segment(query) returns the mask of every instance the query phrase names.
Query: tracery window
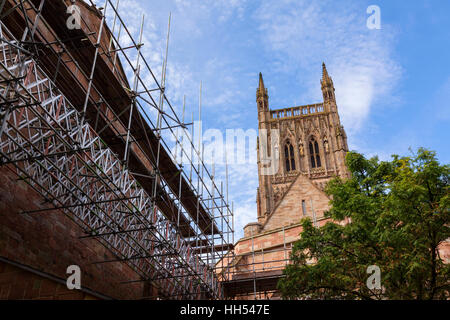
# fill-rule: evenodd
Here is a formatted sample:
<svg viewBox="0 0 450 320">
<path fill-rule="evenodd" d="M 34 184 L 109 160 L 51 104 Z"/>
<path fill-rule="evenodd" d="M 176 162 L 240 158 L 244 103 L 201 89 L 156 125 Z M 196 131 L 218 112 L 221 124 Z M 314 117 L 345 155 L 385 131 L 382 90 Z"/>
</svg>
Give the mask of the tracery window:
<svg viewBox="0 0 450 320">
<path fill-rule="evenodd" d="M 319 149 L 319 146 L 317 142 L 313 137 L 309 143 L 309 147 L 311 163 L 311 167 L 313 168 L 317 168 L 321 167 L 321 161 Z"/>
<path fill-rule="evenodd" d="M 291 143 L 288 141 L 285 146 L 285 154 L 286 168 L 286 172 L 288 172 L 296 170 L 295 164 L 294 149 Z"/>
</svg>

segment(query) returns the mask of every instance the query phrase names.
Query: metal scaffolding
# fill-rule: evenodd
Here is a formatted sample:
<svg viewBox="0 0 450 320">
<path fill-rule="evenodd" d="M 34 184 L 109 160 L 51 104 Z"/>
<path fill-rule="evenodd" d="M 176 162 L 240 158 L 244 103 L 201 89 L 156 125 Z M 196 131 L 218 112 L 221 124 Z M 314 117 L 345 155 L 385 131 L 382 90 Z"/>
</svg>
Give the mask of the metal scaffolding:
<svg viewBox="0 0 450 320">
<path fill-rule="evenodd" d="M 117 259 L 97 263 L 128 263 L 140 277 L 129 282 L 148 281 L 158 289 L 158 297 L 172 299 L 223 299 L 223 290 L 217 275 L 218 262 L 231 254 L 234 240 L 234 225 L 233 210 L 228 204 L 228 182 L 225 196 L 223 184 L 215 181 L 213 164 L 209 169 L 204 161 L 201 139 L 196 147 L 193 138 L 193 124 L 184 124 L 184 106 L 181 120 L 165 93 L 168 40 L 159 83 L 141 51 L 144 22 L 142 18 L 139 40 L 135 41 L 119 13 L 119 2 L 105 1 L 102 10 L 96 9 L 91 0 L 91 8 L 100 19 L 97 31 L 82 19 L 83 28 L 70 39 L 64 38 L 65 32 L 58 29 L 58 17 L 50 14 L 52 10 L 67 9 L 71 1 L 6 0 L 0 3 L 0 165 L 9 167 L 44 198 L 48 206 L 23 214 L 39 214 L 46 211 L 58 209 L 76 222 L 85 233 L 84 238 L 95 238 L 116 255 Z M 112 87 L 116 81 L 123 90 L 112 96 L 101 77 L 109 73 Z M 73 42 L 81 41 L 92 54 L 85 58 Z M 171 148 L 167 141 L 174 136 L 176 156 L 169 152 Z M 120 43 L 124 33 L 131 45 L 125 48 Z M 67 87 L 64 77 L 70 77 L 72 83 Z M 106 24 L 107 20 L 114 22 L 111 31 Z M 133 71 L 127 77 L 126 69 Z M 201 101 L 199 107 L 199 119 L 201 112 Z"/>
<path fill-rule="evenodd" d="M 282 228 L 283 242 L 267 248 L 261 247 L 256 248 L 255 243 L 255 237 L 258 237 L 252 233 L 246 241 L 250 242 L 249 250 L 235 255 L 232 254 L 224 259 L 227 263 L 220 271 L 225 275 L 222 284 L 225 290 L 226 299 L 278 299 L 277 282 L 284 277 L 283 270 L 290 262 L 290 254 L 292 251 L 293 242 L 286 242 L 285 227 Z M 283 257 L 276 257 L 281 255 Z"/>
</svg>

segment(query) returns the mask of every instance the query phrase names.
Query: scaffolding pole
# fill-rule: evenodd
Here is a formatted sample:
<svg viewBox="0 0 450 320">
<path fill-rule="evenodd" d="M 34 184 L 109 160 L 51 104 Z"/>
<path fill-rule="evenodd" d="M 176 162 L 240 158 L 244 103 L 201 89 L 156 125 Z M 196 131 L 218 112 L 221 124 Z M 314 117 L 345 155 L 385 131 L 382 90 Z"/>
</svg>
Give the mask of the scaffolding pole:
<svg viewBox="0 0 450 320">
<path fill-rule="evenodd" d="M 101 13 L 99 31 L 90 30 L 87 21 L 81 19 L 87 40 L 95 49 L 90 71 L 85 70 L 74 55 L 79 49 L 66 46 L 45 16 L 41 16 L 43 5 L 56 5 L 42 0 L 37 9 L 31 1 L 6 0 L 17 7 L 4 13 L 1 9 L 2 17 L 19 12 L 26 22 L 22 39 L 18 41 L 2 22 L 0 26 L 1 78 L 7 85 L 0 88 L 3 106 L 0 133 L 1 165 L 7 165 L 52 205 L 74 219 L 87 235 L 98 240 L 117 256 L 117 262 L 126 262 L 142 277 L 157 287 L 163 297 L 220 298 L 223 294 L 218 283 L 215 263 L 224 258 L 228 251 L 216 249 L 216 242 L 220 241 L 222 248 L 230 248 L 229 236 L 234 232 L 233 208 L 224 203 L 223 188 L 218 187 L 204 161 L 202 144 L 197 151 L 184 121 L 184 112 L 181 120 L 166 95 L 166 76 L 170 15 L 165 55 L 160 84 L 157 80 L 141 50 L 144 18 L 139 33 L 139 41 L 135 41 L 125 22 L 120 15 L 118 5 L 106 0 Z M 109 101 L 96 81 L 100 60 L 111 65 L 112 72 L 129 94 L 131 104 L 119 112 Z M 64 92 L 58 88 L 57 77 L 62 68 L 74 71 L 78 76 L 88 80 L 83 106 L 74 106 Z M 168 153 L 170 146 L 162 135 L 163 130 L 175 137 L 176 144 L 180 149 L 181 162 L 174 161 L 175 171 L 171 173 L 161 172 L 161 156 Z M 131 172 L 128 167 L 128 158 L 132 151 L 144 154 L 153 165 L 151 173 Z M 120 144 L 124 146 L 123 157 L 118 157 L 105 142 L 107 132 L 113 133 Z M 39 45 L 58 57 L 57 65 L 49 66 L 49 60 L 41 59 Z M 171 221 L 155 200 L 165 201 L 168 208 L 175 205 L 175 218 Z M 156 134 L 157 142 L 156 154 L 147 154 L 152 142 L 147 130 Z M 133 72 L 131 89 L 122 67 L 123 61 Z M 136 179 L 151 179 L 154 190 L 145 190 Z M 119 43 L 122 33 L 131 39 L 131 45 L 125 48 Z M 185 193 L 194 194 L 196 206 L 195 215 L 189 207 L 189 202 L 194 200 Z M 85 117 L 91 107 L 97 112 L 96 120 Z M 41 66 L 57 71 L 50 79 Z M 178 135 L 173 128 L 182 128 L 182 142 L 178 143 Z M 24 48 L 25 39 L 31 39 L 35 46 Z M 113 31 L 108 30 L 105 22 L 113 20 Z M 189 165 L 189 175 L 184 171 L 183 158 Z M 152 121 L 151 110 L 157 111 L 157 119 Z M 103 37 L 109 38 L 106 47 L 101 46 Z M 197 155 L 198 167 L 194 166 L 193 153 Z M 188 235 L 180 233 L 182 227 L 187 228 Z M 200 243 L 206 244 L 206 260 L 202 247 Z M 98 119 L 102 119 L 103 126 L 98 129 Z M 139 127 L 132 127 L 136 118 Z M 197 176 L 197 188 L 192 184 Z M 95 42 L 89 37 L 95 35 Z"/>
</svg>

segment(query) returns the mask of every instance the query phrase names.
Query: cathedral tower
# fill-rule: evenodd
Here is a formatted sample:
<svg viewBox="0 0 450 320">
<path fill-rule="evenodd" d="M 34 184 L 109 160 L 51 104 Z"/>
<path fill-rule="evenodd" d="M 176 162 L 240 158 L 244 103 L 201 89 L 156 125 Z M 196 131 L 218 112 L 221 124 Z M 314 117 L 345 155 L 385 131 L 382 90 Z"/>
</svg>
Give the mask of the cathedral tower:
<svg viewBox="0 0 450 320">
<path fill-rule="evenodd" d="M 341 124 L 336 101 L 334 85 L 324 63 L 322 69 L 321 87 L 323 95 L 323 102 L 309 105 L 291 107 L 273 110 L 269 109 L 268 92 L 264 85 L 263 76 L 259 73 L 259 83 L 256 93 L 256 99 L 258 111 L 258 127 L 262 138 L 261 129 L 266 130 L 268 144 L 276 137 L 271 137 L 272 130 L 277 130 L 278 134 L 277 141 L 272 141 L 279 153 L 279 163 L 278 170 L 270 175 L 263 174 L 263 170 L 268 164 L 261 159 L 258 142 L 258 163 L 259 185 L 257 192 L 257 211 L 258 223 L 251 224 L 246 230 L 246 234 L 251 229 L 252 234 L 300 221 L 303 216 L 310 216 L 317 221 L 327 209 L 329 200 L 323 191 L 326 183 L 335 176 L 347 177 L 348 173 L 345 163 L 345 156 L 348 150 L 347 139 L 344 128 Z"/>
<path fill-rule="evenodd" d="M 348 150 L 346 134 L 340 121 L 333 82 L 324 63 L 322 69 L 321 87 L 323 95 L 323 102 L 307 105 L 270 110 L 269 105 L 269 97 L 261 73 L 256 94 L 259 133 L 257 147 L 257 157 L 259 181 L 256 198 L 257 206 L 257 222 L 247 224 L 244 228 L 244 237 L 238 240 L 234 249 L 235 257 L 226 263 L 239 279 L 239 286 L 233 286 L 233 292 L 242 294 L 243 299 L 256 298 L 256 293 L 267 298 L 279 298 L 279 293 L 276 288 L 277 281 L 283 277 L 283 270 L 290 260 L 290 253 L 294 244 L 298 240 L 303 228 L 301 221 L 305 218 L 310 218 L 316 227 L 324 226 L 330 219 L 323 215 L 329 208 L 330 199 L 323 190 L 329 180 L 338 176 L 344 178 L 350 177 L 345 164 L 345 157 Z"/>
</svg>

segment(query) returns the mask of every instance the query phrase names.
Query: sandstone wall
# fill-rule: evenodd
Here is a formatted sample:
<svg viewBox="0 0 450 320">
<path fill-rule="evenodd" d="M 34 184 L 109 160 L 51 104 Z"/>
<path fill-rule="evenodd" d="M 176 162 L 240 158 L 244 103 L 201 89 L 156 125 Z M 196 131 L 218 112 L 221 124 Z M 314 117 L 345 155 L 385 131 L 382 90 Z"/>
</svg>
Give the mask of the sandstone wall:
<svg viewBox="0 0 450 320">
<path fill-rule="evenodd" d="M 46 211 L 27 215 L 20 212 L 39 209 L 49 207 L 43 201 L 44 199 L 22 180 L 18 180 L 18 176 L 7 166 L 2 166 L 0 172 L 0 257 L 13 261 L 36 270 L 44 272 L 61 279 L 67 279 L 66 270 L 69 265 L 78 265 L 81 269 L 81 286 L 105 296 L 118 299 L 134 299 L 141 298 L 144 294 L 144 287 L 142 283 L 126 284 L 120 284 L 120 282 L 139 279 L 137 274 L 123 262 L 93 264 L 97 262 L 116 259 L 97 239 L 79 239 L 84 235 L 81 228 L 59 210 Z M 26 272 L 18 272 L 15 268 L 2 265 L 0 280 L 0 287 L 1 297 L 15 299 L 49 297 L 50 293 L 46 291 L 45 295 L 36 289 L 34 284 L 34 280 L 42 280 L 41 284 L 53 294 L 62 290 L 63 294 L 67 293 L 57 282 L 34 277 Z M 72 291 L 73 297 L 84 298 L 79 292 Z"/>
</svg>

